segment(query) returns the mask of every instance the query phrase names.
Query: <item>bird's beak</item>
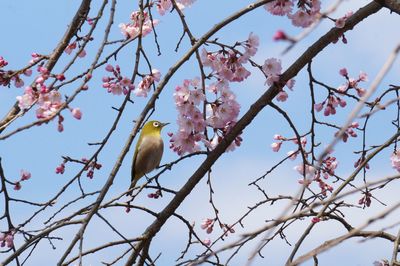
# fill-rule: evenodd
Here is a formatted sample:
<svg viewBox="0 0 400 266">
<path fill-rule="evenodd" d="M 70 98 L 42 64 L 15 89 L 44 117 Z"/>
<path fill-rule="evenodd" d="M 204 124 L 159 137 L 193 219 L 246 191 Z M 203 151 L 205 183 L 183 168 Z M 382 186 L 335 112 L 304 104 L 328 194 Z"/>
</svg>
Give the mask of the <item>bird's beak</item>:
<svg viewBox="0 0 400 266">
<path fill-rule="evenodd" d="M 162 128 L 167 125 L 171 123 L 161 123 L 161 128 Z"/>
</svg>

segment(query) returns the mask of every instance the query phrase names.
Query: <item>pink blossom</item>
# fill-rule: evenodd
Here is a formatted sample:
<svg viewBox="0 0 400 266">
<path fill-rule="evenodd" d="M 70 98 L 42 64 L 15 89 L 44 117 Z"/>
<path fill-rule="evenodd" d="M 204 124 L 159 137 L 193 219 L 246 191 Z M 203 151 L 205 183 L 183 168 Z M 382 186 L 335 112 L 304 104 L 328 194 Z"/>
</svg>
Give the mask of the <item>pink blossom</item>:
<svg viewBox="0 0 400 266">
<path fill-rule="evenodd" d="M 303 10 L 299 10 L 293 14 L 289 14 L 288 17 L 292 20 L 292 24 L 295 26 L 302 27 L 304 28 L 310 26 L 317 18 L 317 16 L 315 14 L 309 13 Z"/>
<path fill-rule="evenodd" d="M 361 71 L 359 75 L 359 81 L 364 81 L 364 82 L 368 81 L 368 76 L 365 72 Z"/>
<path fill-rule="evenodd" d="M 339 28 L 343 28 L 345 25 L 345 23 L 349 17 L 353 15 L 353 12 L 349 11 L 351 12 L 346 13 L 346 15 L 338 19 L 336 19 L 335 24 L 336 27 Z"/>
<path fill-rule="evenodd" d="M 172 6 L 172 4 L 170 0 L 159 0 L 156 5 L 157 11 L 161 16 L 165 15 L 165 14 Z"/>
<path fill-rule="evenodd" d="M 275 142 L 271 144 L 271 147 L 274 152 L 278 152 L 280 150 L 282 143 L 283 142 Z"/>
<path fill-rule="evenodd" d="M 70 110 L 72 111 L 71 112 L 73 116 L 73 117 L 79 120 L 82 118 L 82 113 L 80 109 L 81 108 L 74 108 Z"/>
<path fill-rule="evenodd" d="M 86 56 L 86 51 L 83 49 L 78 55 L 78 57 L 82 58 Z"/>
<path fill-rule="evenodd" d="M 39 107 L 36 111 L 36 115 L 39 119 L 43 118 L 47 118 L 55 114 L 59 109 L 62 103 L 61 100 L 61 94 L 57 91 L 54 90 L 47 93 L 41 93 L 38 100 L 37 105 L 38 103 Z"/>
<path fill-rule="evenodd" d="M 400 171 L 400 153 L 397 151 L 395 151 L 395 153 L 394 151 L 390 157 L 392 167 L 398 171 L 399 173 Z"/>
<path fill-rule="evenodd" d="M 70 44 L 65 48 L 64 52 L 68 54 L 68 55 L 72 53 L 71 52 L 75 49 L 77 45 L 76 46 L 76 42 L 74 42 Z"/>
<path fill-rule="evenodd" d="M 280 78 L 279 75 L 271 75 L 266 79 L 266 83 L 268 86 L 272 86 L 275 82 L 278 82 Z"/>
<path fill-rule="evenodd" d="M 131 22 L 126 24 L 127 23 L 120 23 L 119 26 L 123 35 L 130 39 L 135 38 L 140 34 L 140 30 L 142 30 L 142 36 L 144 37 L 149 33 L 152 31 L 153 26 L 155 26 L 158 24 L 158 20 L 155 20 L 151 21 L 147 12 L 143 12 L 143 26 L 142 24 L 142 20 L 141 15 L 139 11 L 134 11 L 131 15 Z"/>
<path fill-rule="evenodd" d="M 24 81 L 18 76 L 20 75 L 17 75 L 12 78 L 14 81 L 14 85 L 16 88 L 20 88 L 24 86 Z"/>
<path fill-rule="evenodd" d="M 305 165 L 305 169 L 303 164 L 301 164 L 294 167 L 294 168 L 299 174 L 303 175 L 304 171 L 306 175 L 313 174 L 315 174 L 315 168 L 313 166 L 309 165 Z"/>
<path fill-rule="evenodd" d="M 16 182 L 14 185 L 14 188 L 13 189 L 17 191 L 21 189 L 21 187 L 22 187 L 20 182 Z"/>
<path fill-rule="evenodd" d="M 313 217 L 311 221 L 313 223 L 317 223 L 321 221 L 321 219 L 317 217 Z"/>
<path fill-rule="evenodd" d="M 281 62 L 279 59 L 273 58 L 268 58 L 270 59 L 266 59 L 262 68 L 263 72 L 268 76 L 273 76 L 280 75 L 282 70 Z"/>
<path fill-rule="evenodd" d="M 290 160 L 295 160 L 297 156 L 298 152 L 294 151 L 289 151 L 288 153 L 287 151 L 287 156 L 288 156 Z"/>
<path fill-rule="evenodd" d="M 290 1 L 286 0 L 274 0 L 276 1 L 272 1 L 264 5 L 264 8 L 269 12 L 274 15 L 282 16 L 287 15 L 292 11 L 293 3 L 291 0 Z"/>
<path fill-rule="evenodd" d="M 57 174 L 64 174 L 65 170 L 65 164 L 64 163 L 60 164 L 60 165 L 56 167 L 55 172 Z"/>
<path fill-rule="evenodd" d="M 288 96 L 288 94 L 284 91 L 280 91 L 276 97 L 277 99 L 277 101 L 283 102 L 287 100 Z"/>
<path fill-rule="evenodd" d="M 107 64 L 106 68 L 105 66 L 105 70 L 109 72 L 113 72 L 114 71 L 114 67 L 110 64 Z"/>
<path fill-rule="evenodd" d="M 26 88 L 23 95 L 21 96 L 17 96 L 16 98 L 18 102 L 18 105 L 21 110 L 25 110 L 28 109 L 33 105 L 37 98 L 32 88 L 33 87 L 26 87 Z"/>
<path fill-rule="evenodd" d="M 24 75 L 29 77 L 30 76 L 32 75 L 32 69 L 26 69 L 23 73 Z"/>
<path fill-rule="evenodd" d="M 8 65 L 8 63 L 1 55 L 0 58 L 0 68 L 4 68 L 3 67 Z"/>
<path fill-rule="evenodd" d="M 323 109 L 324 105 L 323 101 L 322 103 L 318 103 L 314 104 L 314 109 L 318 112 L 319 112 Z"/>
<path fill-rule="evenodd" d="M 23 170 L 21 170 L 21 181 L 23 181 L 27 180 L 31 178 L 31 173 L 27 171 Z"/>
<path fill-rule="evenodd" d="M 288 36 L 286 34 L 283 30 L 280 30 L 276 31 L 273 37 L 273 40 L 276 41 L 284 40 L 288 40 Z"/>
<path fill-rule="evenodd" d="M 10 248 L 14 247 L 14 237 L 12 232 L 10 232 L 6 234 L 4 240 L 7 247 Z"/>
<path fill-rule="evenodd" d="M 283 135 L 277 134 L 275 134 L 273 138 L 276 140 L 284 140 L 287 139 L 282 136 Z"/>
<path fill-rule="evenodd" d="M 363 97 L 365 95 L 366 91 L 365 89 L 361 88 L 356 88 L 356 91 L 359 97 Z"/>
<path fill-rule="evenodd" d="M 349 76 L 348 75 L 348 72 L 346 68 L 343 68 L 339 70 L 339 74 L 345 77 Z"/>
<path fill-rule="evenodd" d="M 64 74 L 57 74 L 56 77 L 57 80 L 61 81 L 65 80 L 65 78 Z"/>
<path fill-rule="evenodd" d="M 294 90 L 293 89 L 295 83 L 295 80 L 293 79 L 291 79 L 286 82 L 286 88 L 287 86 L 290 90 Z"/>
<path fill-rule="evenodd" d="M 211 240 L 208 238 L 207 238 L 202 241 L 204 245 L 209 246 L 211 245 Z"/>
</svg>

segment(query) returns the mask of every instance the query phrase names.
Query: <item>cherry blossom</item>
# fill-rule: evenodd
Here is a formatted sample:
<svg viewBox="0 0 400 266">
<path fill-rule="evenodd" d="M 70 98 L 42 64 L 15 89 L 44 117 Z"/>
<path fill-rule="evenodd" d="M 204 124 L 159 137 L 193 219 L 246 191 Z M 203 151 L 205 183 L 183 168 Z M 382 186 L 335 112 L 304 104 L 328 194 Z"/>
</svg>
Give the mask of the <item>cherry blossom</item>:
<svg viewBox="0 0 400 266">
<path fill-rule="evenodd" d="M 70 109 L 71 113 L 72 113 L 73 117 L 79 120 L 82 118 L 82 113 L 80 109 L 81 108 L 72 108 L 74 109 Z"/>
<path fill-rule="evenodd" d="M 27 180 L 31 178 L 31 173 L 25 170 L 21 170 L 21 181 L 23 181 Z"/>
<path fill-rule="evenodd" d="M 12 231 L 5 233 L 0 233 L 0 246 L 2 247 L 13 248 L 14 246 L 14 232 Z"/>
<path fill-rule="evenodd" d="M 8 65 L 8 63 L 1 55 L 0 58 L 0 68 L 4 68 L 3 67 Z"/>
<path fill-rule="evenodd" d="M 282 30 L 278 30 L 278 32 L 277 30 L 273 36 L 273 40 L 275 41 L 288 40 L 288 37 L 286 33 Z"/>
<path fill-rule="evenodd" d="M 293 5 L 293 1 L 281 0 L 274 0 L 276 1 L 272 1 L 264 5 L 264 8 L 269 12 L 274 15 L 283 16 L 287 15 L 292 11 Z"/>
<path fill-rule="evenodd" d="M 143 19 L 140 12 L 138 11 L 133 11 L 130 17 L 131 21 L 130 23 L 120 23 L 119 26 L 123 35 L 128 38 L 130 39 L 132 38 L 136 38 L 140 33 L 140 31 L 143 37 L 144 37 L 152 31 L 153 26 L 157 25 L 159 21 L 155 19 L 154 20 L 150 20 L 150 18 L 147 12 L 143 12 Z"/>
<path fill-rule="evenodd" d="M 343 28 L 345 25 L 346 20 L 353 15 L 353 12 L 351 11 L 347 13 L 346 12 L 345 16 L 344 16 L 340 18 L 335 20 L 335 26 L 338 28 Z"/>
<path fill-rule="evenodd" d="M 293 7 L 294 5 L 292 0 L 276 0 L 267 3 L 264 7 L 267 11 L 274 15 L 282 16 L 286 16 L 291 19 L 294 26 L 303 27 L 308 27 L 321 16 L 320 11 L 320 0 L 302 0 L 297 3 L 297 9 L 294 13 Z M 276 40 L 282 40 L 286 39 L 285 35 L 279 34 L 281 35 L 276 35 Z"/>
<path fill-rule="evenodd" d="M 105 68 L 106 72 L 111 72 L 113 76 L 104 76 L 102 79 L 103 83 L 102 87 L 106 89 L 108 93 L 112 93 L 114 95 L 119 95 L 123 94 L 125 95 L 130 91 L 134 89 L 134 85 L 128 77 L 124 77 L 121 75 L 121 71 L 120 67 L 116 64 L 115 68 L 110 64 L 108 64 Z"/>
<path fill-rule="evenodd" d="M 398 151 L 394 151 L 391 155 L 390 158 L 392 167 L 398 171 L 399 173 L 400 171 L 400 153 Z"/>
<path fill-rule="evenodd" d="M 280 149 L 283 142 L 275 142 L 271 144 L 271 147 L 274 152 L 278 152 Z"/>
<path fill-rule="evenodd" d="M 160 79 L 161 75 L 158 69 L 153 69 L 151 74 L 147 75 L 140 81 L 138 85 L 134 91 L 135 95 L 139 97 L 147 97 L 147 95 L 149 92 L 151 87 L 152 86 L 156 80 L 158 82 Z M 130 80 L 125 80 L 125 82 L 130 82 Z M 125 84 L 125 86 L 128 85 L 129 87 L 129 84 Z M 124 79 L 121 81 L 124 82 Z"/>
</svg>

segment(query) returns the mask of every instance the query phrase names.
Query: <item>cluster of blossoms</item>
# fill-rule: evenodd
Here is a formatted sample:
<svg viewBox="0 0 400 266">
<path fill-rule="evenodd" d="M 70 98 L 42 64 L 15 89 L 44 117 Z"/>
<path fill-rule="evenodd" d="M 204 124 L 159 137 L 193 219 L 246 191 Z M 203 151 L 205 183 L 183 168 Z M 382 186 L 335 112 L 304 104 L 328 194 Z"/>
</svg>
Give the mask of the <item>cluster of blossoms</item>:
<svg viewBox="0 0 400 266">
<path fill-rule="evenodd" d="M 279 134 L 275 134 L 273 139 L 277 141 L 271 144 L 271 147 L 274 152 L 278 152 L 280 149 L 283 143 L 283 142 L 292 141 L 294 144 L 299 145 L 298 140 L 296 137 L 292 138 L 286 138 Z M 287 153 L 287 154 L 291 160 L 295 160 L 299 151 L 294 151 L 292 150 Z M 301 137 L 300 140 L 301 147 L 304 149 L 307 143 L 307 138 L 305 137 Z"/>
<path fill-rule="evenodd" d="M 8 65 L 8 62 L 1 56 L 0 55 L 0 85 L 3 86 L 9 86 L 11 81 L 13 81 L 16 88 L 20 88 L 24 86 L 24 82 L 22 78 L 21 79 L 20 74 L 24 74 L 22 75 L 30 77 L 32 73 L 32 70 L 28 68 L 23 71 L 21 72 L 23 73 L 16 74 L 14 71 L 10 70 L 6 71 L 1 69 L 2 68 Z M 38 54 L 34 53 L 33 52 L 32 57 Z"/>
<path fill-rule="evenodd" d="M 207 234 L 211 234 L 213 231 L 215 223 L 217 220 L 215 219 L 207 218 L 203 220 L 200 227 L 201 227 L 201 229 L 205 230 Z M 220 224 L 221 229 L 225 230 L 224 231 L 225 236 L 227 236 L 228 233 L 235 233 L 235 230 L 230 226 L 226 224 Z"/>
<path fill-rule="evenodd" d="M 342 17 L 335 20 L 335 26 L 338 28 L 343 28 L 345 25 L 345 21 L 346 23 L 347 19 L 353 15 L 353 12 L 351 11 L 349 12 L 348 12 Z"/>
<path fill-rule="evenodd" d="M 162 197 L 162 193 L 161 190 L 157 190 L 157 191 L 153 193 L 149 193 L 147 196 L 149 197 L 147 198 L 159 199 L 157 198 Z"/>
<path fill-rule="evenodd" d="M 347 142 L 349 136 L 354 137 L 354 138 L 357 137 L 357 133 L 353 130 L 356 129 L 359 127 L 359 123 L 357 122 L 353 122 L 346 130 L 343 134 L 342 137 L 343 142 Z M 335 135 L 336 137 L 339 132 L 339 131 L 335 133 Z"/>
<path fill-rule="evenodd" d="M 362 164 L 363 164 L 366 159 L 366 152 L 364 151 L 361 155 L 359 159 L 354 163 L 354 168 L 356 168 L 360 166 Z M 369 163 L 366 163 L 364 167 L 366 168 L 364 169 L 368 169 L 366 170 L 370 169 Z M 393 167 L 393 164 L 392 165 Z"/>
<path fill-rule="evenodd" d="M 116 64 L 115 68 L 110 64 L 108 64 L 105 69 L 108 72 L 112 73 L 113 76 L 104 76 L 102 79 L 103 83 L 102 87 L 106 89 L 108 93 L 111 93 L 115 95 L 128 94 L 128 92 L 134 89 L 134 83 L 133 85 L 131 79 L 127 77 L 123 77 L 121 74 L 121 70 L 118 64 L 117 66 Z"/>
<path fill-rule="evenodd" d="M 64 52 L 68 54 L 69 55 L 71 54 L 73 50 L 74 50 L 79 46 L 79 42 L 77 41 L 75 41 L 71 43 L 65 48 Z M 83 48 L 83 50 L 79 52 L 78 57 L 82 58 L 86 56 L 86 52 Z"/>
<path fill-rule="evenodd" d="M 102 165 L 101 164 L 96 162 L 97 161 L 93 161 L 88 164 L 88 159 L 84 158 L 81 159 L 82 163 L 87 164 L 84 169 L 84 171 L 88 171 L 87 172 L 86 176 L 90 178 L 91 180 L 94 176 L 94 171 L 97 170 L 101 169 Z"/>
<path fill-rule="evenodd" d="M 2 247 L 13 248 L 14 246 L 14 236 L 15 232 L 11 231 L 10 232 L 4 233 L 0 233 L 0 246 Z"/>
<path fill-rule="evenodd" d="M 232 128 L 235 124 L 240 110 L 240 106 L 236 99 L 236 95 L 231 90 L 229 86 L 229 82 L 241 82 L 251 74 L 243 65 L 249 61 L 250 57 L 254 56 L 257 50 L 259 43 L 258 37 L 250 32 L 248 39 L 242 42 L 237 42 L 234 47 L 230 47 L 228 52 L 224 46 L 221 50 L 214 52 L 209 52 L 203 49 L 201 55 L 201 59 L 204 66 L 210 67 L 212 71 L 209 76 L 217 80 L 205 88 L 202 87 L 199 79 L 185 80 L 182 86 L 177 86 L 174 95 L 175 102 L 179 113 L 178 118 L 178 123 L 179 127 L 178 132 L 174 134 L 170 133 L 171 141 L 170 147 L 180 155 L 193 152 L 200 150 L 200 143 L 203 143 L 207 148 L 212 149 L 221 142 L 224 136 L 229 133 Z M 227 149 L 232 150 L 241 143 L 242 139 L 239 135 Z M 208 139 L 207 132 L 207 126 L 213 131 L 213 135 Z M 211 95 L 212 101 L 206 97 L 206 93 Z M 239 52 L 237 48 L 241 47 L 245 51 Z"/>
<path fill-rule="evenodd" d="M 105 76 L 102 78 L 103 84 L 102 86 L 108 90 L 106 91 L 115 95 L 128 94 L 129 91 L 133 91 L 134 94 L 139 97 L 146 97 L 150 90 L 152 85 L 160 80 L 161 74 L 158 69 L 152 69 L 151 73 L 144 76 L 135 89 L 135 85 L 132 82 L 130 78 L 121 76 L 121 68 L 117 65 L 114 67 L 110 64 L 108 64 L 105 69 L 108 72 L 112 73 L 112 76 Z"/>
<path fill-rule="evenodd" d="M 262 67 L 263 73 L 267 76 L 266 83 L 269 87 L 270 86 L 274 83 L 279 81 L 280 77 L 282 71 L 281 60 L 274 58 L 270 58 L 265 60 L 264 64 Z M 276 97 L 277 101 L 283 102 L 287 100 L 288 96 L 287 92 L 282 88 L 281 90 Z M 292 90 L 295 83 L 295 79 L 290 79 L 290 80 L 286 82 L 286 87 Z"/>
<path fill-rule="evenodd" d="M 320 12 L 321 4 L 319 0 L 301 0 L 297 1 L 291 0 L 276 0 L 266 4 L 264 7 L 267 11 L 274 15 L 282 16 L 286 16 L 291 20 L 293 25 L 304 28 L 309 26 L 321 16 Z M 298 2 L 296 6 L 298 8 L 296 12 L 293 11 L 294 2 Z"/>
<path fill-rule="evenodd" d="M 372 200 L 371 201 L 372 195 L 370 192 L 365 192 L 367 193 L 362 193 L 364 194 L 362 198 L 360 198 L 358 204 L 361 205 L 368 207 L 370 207 Z"/>
<path fill-rule="evenodd" d="M 334 171 L 336 168 L 338 163 L 335 157 L 328 157 L 323 160 L 321 167 L 318 169 L 310 165 L 306 165 L 305 169 L 303 164 L 295 166 L 295 171 L 296 170 L 302 175 L 306 174 L 307 178 L 305 179 L 300 179 L 298 182 L 303 185 L 309 186 L 313 182 L 317 182 L 320 189 L 322 195 L 326 196 L 328 191 L 331 192 L 333 191 L 333 187 L 325 182 L 324 180 L 328 179 L 329 177 L 335 175 Z"/>
<path fill-rule="evenodd" d="M 139 83 L 135 91 L 134 92 L 136 96 L 141 97 L 147 97 L 147 95 L 149 92 L 151 87 L 154 83 L 156 81 L 160 81 L 161 74 L 159 70 L 155 69 L 152 69 L 151 74 L 146 75 Z"/>
<path fill-rule="evenodd" d="M 210 67 L 213 71 L 213 75 L 221 80 L 225 80 L 231 82 L 240 82 L 249 77 L 251 73 L 242 65 L 247 63 L 250 58 L 256 54 L 259 43 L 259 38 L 251 32 L 247 40 L 243 42 L 238 42 L 234 47 L 239 46 L 244 48 L 244 52 L 240 52 L 236 49 L 231 49 L 228 51 L 224 49 L 214 52 L 209 52 L 203 48 L 201 55 L 201 59 L 204 66 Z"/>
<path fill-rule="evenodd" d="M 172 4 L 171 0 L 156 0 L 155 2 L 158 13 L 162 16 L 171 9 L 173 5 Z M 175 0 L 176 4 L 179 9 L 182 10 L 186 7 L 190 6 L 191 5 L 196 1 L 194 0 Z"/>
<path fill-rule="evenodd" d="M 14 190 L 20 190 L 22 186 L 21 183 L 22 182 L 30 179 L 31 177 L 31 173 L 27 171 L 23 170 L 21 170 L 20 175 L 21 176 L 19 181 L 15 182 L 14 185 Z"/>
<path fill-rule="evenodd" d="M 35 103 L 38 107 L 35 114 L 38 119 L 43 119 L 52 118 L 60 109 L 64 103 L 62 100 L 61 94 L 57 91 L 50 88 L 45 83 L 50 77 L 62 82 L 66 77 L 62 74 L 58 74 L 56 75 L 52 74 L 41 64 L 36 68 L 39 74 L 35 81 L 33 86 L 29 86 L 25 88 L 23 95 L 16 97 L 18 105 L 21 110 L 29 110 Z M 82 116 L 82 111 L 78 108 L 69 108 L 74 118 L 79 120 Z M 60 114 L 58 114 L 59 118 L 58 123 L 58 131 L 63 131 L 63 127 L 62 123 L 64 119 Z M 31 56 L 35 59 L 34 60 L 40 56 L 36 54 Z M 86 89 L 87 87 L 82 88 Z"/>
<path fill-rule="evenodd" d="M 361 71 L 357 79 L 348 77 L 348 72 L 346 68 L 342 68 L 341 70 L 340 68 L 339 74 L 346 78 L 346 83 L 338 87 L 337 89 L 339 92 L 346 93 L 350 90 L 352 89 L 356 90 L 357 95 L 360 97 L 364 96 L 365 92 L 366 92 L 364 88 L 359 87 L 359 83 L 368 81 L 368 77 L 366 73 Z"/>
<path fill-rule="evenodd" d="M 204 139 L 204 132 L 206 128 L 206 124 L 203 115 L 198 106 L 205 101 L 205 96 L 200 86 L 198 78 L 193 80 L 185 80 L 182 86 L 177 86 L 174 95 L 176 106 L 179 112 L 178 120 L 179 130 L 176 134 L 169 133 L 170 137 L 170 148 L 172 149 L 180 155 L 193 152 L 200 150 L 199 142 Z"/>
<path fill-rule="evenodd" d="M 367 74 L 362 71 L 357 79 L 349 78 L 348 73 L 346 68 L 342 68 L 344 69 L 340 69 L 339 74 L 344 77 L 345 77 L 347 82 L 345 84 L 341 85 L 336 89 L 339 94 L 347 94 L 349 90 L 354 89 L 360 98 L 365 94 L 365 89 L 359 87 L 359 83 L 367 81 Z M 337 95 L 332 91 L 330 91 L 328 97 L 323 101 L 314 105 L 314 109 L 319 113 L 324 108 L 324 115 L 327 116 L 336 114 L 336 108 L 340 106 L 340 107 L 344 108 L 347 104 L 345 100 Z"/>
<path fill-rule="evenodd" d="M 396 149 L 391 155 L 390 158 L 392 167 L 398 171 L 399 173 L 400 171 L 400 151 L 399 153 Z"/>
<path fill-rule="evenodd" d="M 318 112 L 320 112 L 325 106 L 324 113 L 325 116 L 334 115 L 336 114 L 336 108 L 340 106 L 340 107 L 344 108 L 347 104 L 346 101 L 333 93 L 327 97 L 327 99 L 320 103 L 316 103 L 314 106 L 314 109 Z"/>
<path fill-rule="evenodd" d="M 178 120 L 179 130 L 176 134 L 169 133 L 170 137 L 170 148 L 180 155 L 199 151 L 201 141 L 208 149 L 213 149 L 233 127 L 237 119 L 239 113 L 240 107 L 233 92 L 229 88 L 228 83 L 223 81 L 218 82 L 211 85 L 206 89 L 216 96 L 213 102 L 207 101 L 206 106 L 206 115 L 201 111 L 199 107 L 202 103 L 204 105 L 206 101 L 206 97 L 200 85 L 200 79 L 194 79 L 192 80 L 185 80 L 182 86 L 177 86 L 174 95 L 175 102 L 179 113 Z M 242 140 L 239 135 L 226 150 L 233 150 L 235 146 L 239 146 Z M 207 140 L 205 133 L 207 126 L 211 128 L 214 134 L 211 138 L 211 141 Z"/>
<path fill-rule="evenodd" d="M 88 171 L 87 172 L 86 176 L 90 178 L 91 180 L 94 176 L 94 171 L 97 170 L 101 169 L 102 165 L 101 164 L 96 162 L 97 161 L 92 161 L 92 162 L 88 164 L 88 159 L 84 158 L 83 157 L 80 161 L 80 163 L 85 164 L 87 164 L 84 169 L 84 171 Z M 55 172 L 57 174 L 64 174 L 65 170 L 65 166 L 68 161 L 66 158 L 60 165 L 56 167 Z"/>
<path fill-rule="evenodd" d="M 153 27 L 157 25 L 159 21 L 155 19 L 151 20 L 148 13 L 147 12 L 143 12 L 143 17 L 142 19 L 141 12 L 137 11 L 133 11 L 130 16 L 131 22 L 126 24 L 124 23 L 120 23 L 119 26 L 123 35 L 127 38 L 130 39 L 135 38 L 141 33 L 143 37 L 150 33 L 151 32 Z"/>
<path fill-rule="evenodd" d="M 325 182 L 329 177 L 335 175 L 335 171 L 338 165 L 336 158 L 337 157 L 329 156 L 323 160 L 321 166 L 317 169 L 313 166 L 306 163 L 302 163 L 294 167 L 294 168 L 299 174 L 308 177 L 305 179 L 300 179 L 298 183 L 308 186 L 313 182 L 317 182 L 320 189 L 322 195 L 326 195 L 327 191 L 331 191 L 334 189 L 330 185 Z M 306 137 L 301 137 L 299 142 L 297 138 L 287 138 L 281 135 L 277 134 L 274 137 L 275 142 L 271 143 L 271 147 L 274 152 L 278 152 L 284 142 L 290 141 L 301 147 L 296 151 L 291 150 L 286 154 L 290 160 L 295 160 L 301 149 L 305 149 L 307 142 Z"/>
</svg>

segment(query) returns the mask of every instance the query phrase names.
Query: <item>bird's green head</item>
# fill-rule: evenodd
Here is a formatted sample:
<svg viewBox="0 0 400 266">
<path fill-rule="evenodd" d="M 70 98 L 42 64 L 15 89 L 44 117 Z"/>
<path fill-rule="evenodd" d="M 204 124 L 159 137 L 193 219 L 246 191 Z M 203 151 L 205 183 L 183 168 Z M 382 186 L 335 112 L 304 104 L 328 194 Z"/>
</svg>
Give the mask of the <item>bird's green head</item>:
<svg viewBox="0 0 400 266">
<path fill-rule="evenodd" d="M 148 121 L 143 127 L 142 132 L 141 134 L 145 136 L 148 135 L 159 135 L 163 127 L 169 124 L 170 123 L 164 123 L 154 120 L 152 121 Z"/>
</svg>

